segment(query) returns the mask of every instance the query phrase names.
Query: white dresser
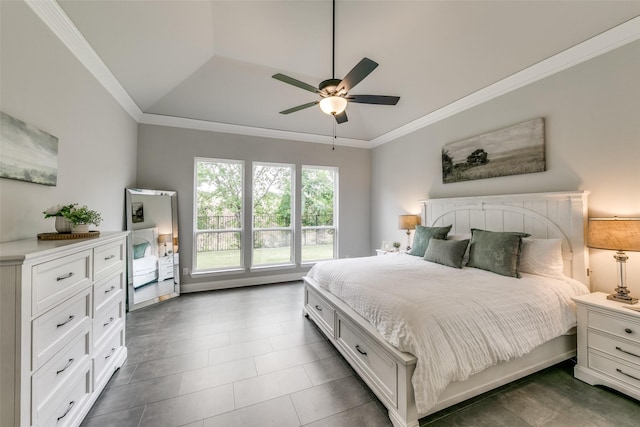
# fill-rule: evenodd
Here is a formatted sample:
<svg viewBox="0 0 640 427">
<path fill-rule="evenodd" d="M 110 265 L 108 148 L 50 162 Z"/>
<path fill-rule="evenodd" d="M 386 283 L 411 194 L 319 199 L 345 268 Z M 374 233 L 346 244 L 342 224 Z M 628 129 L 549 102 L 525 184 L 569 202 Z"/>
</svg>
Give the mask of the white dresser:
<svg viewBox="0 0 640 427">
<path fill-rule="evenodd" d="M 125 344 L 126 232 L 102 232 L 100 237 L 88 239 L 45 241 L 30 239 L 0 244 L 0 426 L 47 426 L 66 427 L 79 425 L 116 369 L 122 366 L 127 354 Z"/>
<path fill-rule="evenodd" d="M 574 370 L 575 377 L 592 385 L 605 385 L 640 400 L 640 312 L 625 308 L 629 305 L 605 299 L 608 294 L 598 292 L 574 298 L 578 312 L 578 362 Z"/>
</svg>

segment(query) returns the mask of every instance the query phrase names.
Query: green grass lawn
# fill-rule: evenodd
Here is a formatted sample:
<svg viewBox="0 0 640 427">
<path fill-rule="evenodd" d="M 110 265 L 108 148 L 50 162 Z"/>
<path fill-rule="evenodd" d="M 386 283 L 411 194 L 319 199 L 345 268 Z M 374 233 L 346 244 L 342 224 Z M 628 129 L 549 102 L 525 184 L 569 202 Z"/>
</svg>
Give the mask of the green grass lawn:
<svg viewBox="0 0 640 427">
<path fill-rule="evenodd" d="M 240 265 L 240 250 L 229 250 L 227 251 L 218 251 L 202 252 L 197 254 L 197 268 L 200 270 L 237 267 Z M 285 247 L 283 248 L 263 248 L 254 250 L 254 265 L 261 265 L 289 263 L 290 248 Z M 333 244 L 305 246 L 302 249 L 302 261 L 305 262 L 333 258 Z"/>
</svg>

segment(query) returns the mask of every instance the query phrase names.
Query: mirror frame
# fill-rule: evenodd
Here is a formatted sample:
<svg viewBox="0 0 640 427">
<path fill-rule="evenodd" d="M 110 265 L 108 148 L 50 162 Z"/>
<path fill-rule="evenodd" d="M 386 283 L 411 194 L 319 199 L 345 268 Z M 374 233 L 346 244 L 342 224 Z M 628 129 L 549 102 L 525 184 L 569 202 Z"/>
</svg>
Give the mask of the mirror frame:
<svg viewBox="0 0 640 427">
<path fill-rule="evenodd" d="M 131 311 L 151 305 L 180 295 L 179 245 L 178 232 L 178 215 L 177 192 L 173 191 L 167 191 L 146 189 L 130 188 L 125 188 L 125 212 L 126 228 L 130 232 L 127 239 L 128 250 L 127 253 L 127 309 Z M 134 303 L 133 268 L 133 222 L 132 197 L 137 195 L 148 196 L 170 196 L 173 249 L 174 286 L 171 292 L 148 299 L 139 303 Z"/>
</svg>

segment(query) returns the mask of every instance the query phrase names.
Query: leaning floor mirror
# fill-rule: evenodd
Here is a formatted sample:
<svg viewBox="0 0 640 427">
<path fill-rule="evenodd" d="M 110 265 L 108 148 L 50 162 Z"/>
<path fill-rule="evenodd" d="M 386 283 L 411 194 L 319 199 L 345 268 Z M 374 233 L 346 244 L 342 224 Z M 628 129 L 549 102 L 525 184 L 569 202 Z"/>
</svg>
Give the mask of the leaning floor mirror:
<svg viewBox="0 0 640 427">
<path fill-rule="evenodd" d="M 177 193 L 173 191 L 166 191 L 126 188 L 126 218 L 127 228 L 130 232 L 128 243 L 128 307 L 130 311 L 150 305 L 180 295 L 179 271 Z"/>
</svg>

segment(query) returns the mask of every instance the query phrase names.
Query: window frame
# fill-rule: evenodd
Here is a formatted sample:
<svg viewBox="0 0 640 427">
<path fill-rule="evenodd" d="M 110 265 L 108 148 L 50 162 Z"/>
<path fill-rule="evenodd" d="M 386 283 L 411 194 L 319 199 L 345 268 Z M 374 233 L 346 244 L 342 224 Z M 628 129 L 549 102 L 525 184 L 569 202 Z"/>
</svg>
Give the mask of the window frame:
<svg viewBox="0 0 640 427">
<path fill-rule="evenodd" d="M 300 193 L 301 195 L 305 184 L 302 181 L 304 169 L 331 170 L 334 174 L 333 193 L 333 226 L 302 226 L 302 219 L 305 215 L 304 211 L 304 207 L 301 203 L 300 210 L 300 264 L 301 266 L 312 265 L 318 262 L 338 258 L 338 252 L 339 210 L 338 203 L 339 197 L 338 193 L 339 183 L 339 168 L 336 166 L 304 165 L 301 165 Z M 320 229 L 329 230 L 333 229 L 334 236 L 333 249 L 333 257 L 325 259 L 305 260 L 302 259 L 303 246 L 302 237 L 304 230 L 308 230 L 310 229 Z"/>
<path fill-rule="evenodd" d="M 296 164 L 288 163 L 267 162 L 253 161 L 251 169 L 251 213 L 250 226 L 251 230 L 250 247 L 251 251 L 250 256 L 250 270 L 257 270 L 278 267 L 289 267 L 296 266 L 296 223 L 297 223 L 295 206 L 296 200 Z M 255 228 L 255 202 L 254 198 L 255 184 L 255 172 L 256 166 L 278 167 L 281 168 L 285 167 L 290 169 L 290 211 L 290 223 L 289 227 L 275 227 Z M 288 231 L 291 233 L 290 256 L 288 262 L 282 262 L 267 264 L 255 264 L 255 258 L 254 254 L 255 248 L 255 231 Z"/>
<path fill-rule="evenodd" d="M 245 263 L 245 219 L 245 199 L 246 187 L 245 178 L 246 162 L 243 160 L 212 158 L 200 157 L 194 157 L 194 167 L 193 182 L 194 186 L 193 195 L 193 238 L 191 274 L 195 276 L 209 274 L 232 273 L 246 270 Z M 241 179 L 241 207 L 239 215 L 240 219 L 239 224 L 240 228 L 224 229 L 216 229 L 198 230 L 198 164 L 202 162 L 211 163 L 228 163 L 241 165 L 241 169 L 240 173 Z M 235 232 L 239 233 L 240 250 L 239 261 L 239 266 L 199 269 L 197 267 L 198 252 L 197 250 L 198 234 L 213 233 Z"/>
</svg>

